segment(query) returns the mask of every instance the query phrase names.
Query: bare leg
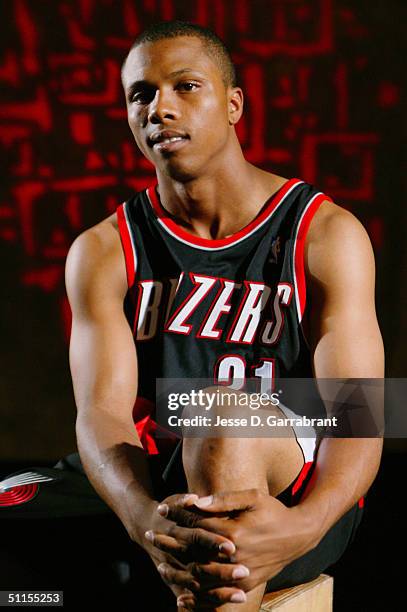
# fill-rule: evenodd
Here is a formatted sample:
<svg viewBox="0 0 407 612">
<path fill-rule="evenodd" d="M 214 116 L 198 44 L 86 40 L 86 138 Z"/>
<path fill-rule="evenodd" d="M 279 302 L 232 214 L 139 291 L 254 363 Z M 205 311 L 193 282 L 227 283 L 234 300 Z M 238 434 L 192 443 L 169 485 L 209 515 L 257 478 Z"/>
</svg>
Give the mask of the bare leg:
<svg viewBox="0 0 407 612">
<path fill-rule="evenodd" d="M 283 438 L 183 438 L 183 462 L 188 484 L 188 490 L 202 496 L 226 490 L 242 490 L 252 488 L 258 488 L 274 496 L 283 491 L 297 476 L 303 465 L 302 453 L 291 430 L 292 436 Z M 247 594 L 247 602 L 243 604 L 226 604 L 216 609 L 222 612 L 258 612 L 263 596 L 266 584 L 264 583 Z"/>
</svg>

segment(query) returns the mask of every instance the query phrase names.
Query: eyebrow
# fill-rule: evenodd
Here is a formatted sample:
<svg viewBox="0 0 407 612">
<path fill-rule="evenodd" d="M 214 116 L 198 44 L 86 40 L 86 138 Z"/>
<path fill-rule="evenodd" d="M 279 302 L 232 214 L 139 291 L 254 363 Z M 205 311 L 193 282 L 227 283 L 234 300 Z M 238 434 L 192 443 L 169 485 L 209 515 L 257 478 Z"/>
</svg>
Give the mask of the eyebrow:
<svg viewBox="0 0 407 612">
<path fill-rule="evenodd" d="M 128 87 L 126 91 L 131 92 L 137 91 L 135 90 L 145 87 L 152 87 L 152 84 L 148 81 L 143 79 L 132 82 Z M 192 68 L 183 68 L 172 72 L 167 75 L 169 77 L 176 77 L 189 72 L 200 72 Z"/>
<path fill-rule="evenodd" d="M 177 76 L 186 72 L 196 72 L 196 68 L 195 70 L 192 68 L 183 68 L 169 74 L 168 77 Z"/>
</svg>

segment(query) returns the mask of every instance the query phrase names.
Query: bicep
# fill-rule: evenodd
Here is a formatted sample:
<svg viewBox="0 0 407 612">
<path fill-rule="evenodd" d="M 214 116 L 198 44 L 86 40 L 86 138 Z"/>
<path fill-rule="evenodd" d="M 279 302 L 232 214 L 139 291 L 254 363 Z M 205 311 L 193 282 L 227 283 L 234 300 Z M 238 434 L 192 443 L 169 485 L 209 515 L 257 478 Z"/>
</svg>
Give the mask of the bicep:
<svg viewBox="0 0 407 612">
<path fill-rule="evenodd" d="M 72 246 L 66 263 L 66 286 L 72 313 L 72 327 L 69 351 L 70 364 L 77 409 L 84 412 L 88 407 L 114 411 L 116 416 L 123 416 L 130 420 L 137 391 L 137 357 L 132 333 L 123 311 L 123 302 L 126 289 L 125 280 L 125 271 L 118 251 L 112 251 L 102 248 L 96 236 L 87 236 Z"/>
<path fill-rule="evenodd" d="M 129 326 L 119 312 L 113 312 L 95 321 L 84 318 L 73 320 L 69 354 L 70 364 L 76 402 L 78 410 L 84 410 L 88 407 L 106 408 L 115 406 L 116 416 L 123 411 L 124 415 L 130 416 L 137 392 L 137 363 L 135 347 Z"/>
<path fill-rule="evenodd" d="M 307 275 L 311 298 L 310 317 L 310 341 L 315 377 L 320 378 L 380 378 L 384 376 L 384 357 L 383 344 L 376 314 L 375 303 L 375 269 L 373 252 L 369 238 L 361 223 L 351 214 L 341 209 L 340 213 L 328 216 L 317 229 L 320 233 L 307 249 Z"/>
</svg>

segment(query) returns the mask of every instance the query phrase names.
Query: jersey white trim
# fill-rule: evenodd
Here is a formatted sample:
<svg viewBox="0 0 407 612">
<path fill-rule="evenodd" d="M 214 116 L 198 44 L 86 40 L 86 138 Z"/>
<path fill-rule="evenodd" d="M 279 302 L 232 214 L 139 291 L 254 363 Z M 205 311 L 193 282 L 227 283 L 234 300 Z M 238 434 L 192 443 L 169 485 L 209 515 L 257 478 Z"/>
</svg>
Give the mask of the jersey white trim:
<svg viewBox="0 0 407 612">
<path fill-rule="evenodd" d="M 314 460 L 317 441 L 317 435 L 315 429 L 311 426 L 303 426 L 291 425 L 295 435 L 297 442 L 300 447 L 303 454 L 305 463 L 311 462 Z M 299 418 L 299 415 L 294 412 L 289 408 L 280 402 L 278 406 L 280 410 L 284 413 L 287 418 L 294 419 Z M 306 437 L 304 437 L 304 433 L 306 433 Z"/>
<path fill-rule="evenodd" d="M 193 248 L 206 251 L 217 251 L 230 248 L 238 244 L 252 235 L 266 223 L 268 222 L 273 215 L 279 208 L 288 196 L 295 188 L 304 183 L 305 182 L 299 180 L 290 187 L 275 207 L 264 220 L 249 232 L 240 238 L 227 245 L 217 246 L 219 247 L 211 246 L 205 246 L 192 243 L 193 237 L 191 234 L 191 241 L 182 238 L 168 228 L 166 224 L 158 217 L 156 217 L 158 221 L 165 231 L 177 240 Z M 154 207 L 147 189 L 146 194 L 153 211 L 154 211 Z"/>
</svg>

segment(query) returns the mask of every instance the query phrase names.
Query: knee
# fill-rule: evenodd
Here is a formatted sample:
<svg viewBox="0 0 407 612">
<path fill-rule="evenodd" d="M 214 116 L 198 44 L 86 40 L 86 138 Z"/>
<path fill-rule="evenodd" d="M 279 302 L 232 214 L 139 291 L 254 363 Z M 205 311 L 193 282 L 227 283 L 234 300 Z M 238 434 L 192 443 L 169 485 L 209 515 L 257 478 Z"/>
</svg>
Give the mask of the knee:
<svg viewBox="0 0 407 612">
<path fill-rule="evenodd" d="M 267 477 L 266 469 L 258 453 L 258 440 L 242 438 L 183 438 L 183 465 L 190 490 L 204 494 L 209 494 L 228 489 L 243 489 L 257 487 L 268 492 Z"/>
</svg>

